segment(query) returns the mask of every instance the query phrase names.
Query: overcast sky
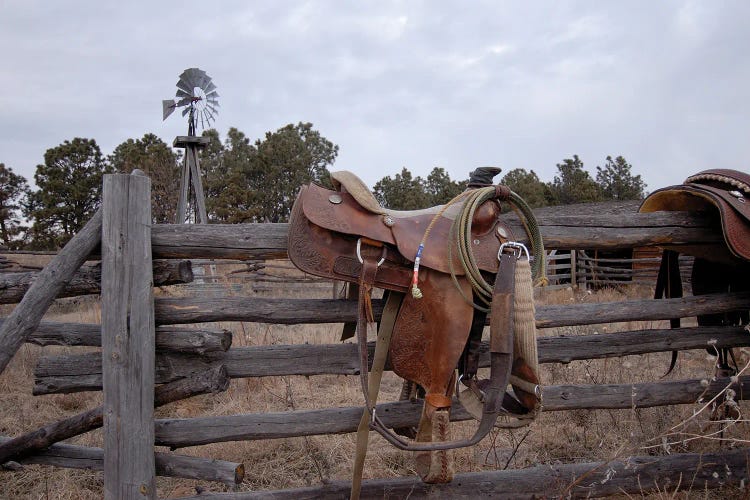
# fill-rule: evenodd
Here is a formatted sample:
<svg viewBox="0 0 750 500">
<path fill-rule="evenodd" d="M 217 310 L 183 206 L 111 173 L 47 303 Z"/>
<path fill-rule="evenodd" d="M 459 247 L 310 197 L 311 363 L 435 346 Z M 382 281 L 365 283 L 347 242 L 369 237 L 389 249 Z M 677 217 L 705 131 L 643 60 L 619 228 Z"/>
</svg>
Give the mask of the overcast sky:
<svg viewBox="0 0 750 500">
<path fill-rule="evenodd" d="M 404 168 L 425 177 L 434 166 L 445 167 L 453 179 L 462 180 L 477 166 L 490 165 L 535 170 L 542 180 L 551 181 L 561 160 L 578 153 L 592 176 L 608 155 L 623 155 L 652 189 L 681 182 L 688 174 L 708 168 L 750 169 L 750 63 L 750 3 L 746 1 L 550 1 L 528 2 L 362 1 L 311 1 L 133 2 L 0 0 L 0 160 L 30 180 L 46 149 L 76 137 L 94 138 L 107 155 L 121 142 L 153 132 L 168 143 L 186 132 L 186 123 L 177 113 L 162 123 L 161 99 L 173 97 L 178 76 L 185 68 L 198 67 L 207 72 L 219 88 L 221 111 L 215 126 L 223 140 L 229 127 L 237 127 L 253 140 L 286 124 L 307 121 L 341 149 L 333 169 L 350 169 L 371 184 Z"/>
</svg>

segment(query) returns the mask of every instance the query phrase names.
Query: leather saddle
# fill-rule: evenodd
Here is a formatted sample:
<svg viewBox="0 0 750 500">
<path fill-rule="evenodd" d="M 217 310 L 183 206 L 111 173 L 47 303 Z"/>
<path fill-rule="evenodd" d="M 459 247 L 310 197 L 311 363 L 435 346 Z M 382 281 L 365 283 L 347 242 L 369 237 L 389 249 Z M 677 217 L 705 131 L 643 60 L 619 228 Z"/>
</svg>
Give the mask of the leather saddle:
<svg viewBox="0 0 750 500">
<path fill-rule="evenodd" d="M 413 211 L 397 211 L 382 207 L 363 182 L 349 171 L 331 173 L 333 190 L 314 184 L 303 186 L 291 211 L 288 252 L 293 263 L 304 272 L 355 284 L 359 301 L 358 337 L 363 391 L 371 418 L 369 428 L 378 431 L 396 447 L 417 452 L 417 468 L 425 482 L 446 482 L 453 479 L 445 450 L 476 443 L 496 425 L 498 416 L 512 416 L 527 424 L 540 409 L 541 399 L 536 358 L 536 344 L 533 338 L 533 355 L 519 355 L 513 336 L 513 303 L 515 267 L 519 256 L 510 229 L 500 219 L 501 201 L 508 200 L 510 189 L 494 186 L 496 195 L 472 208 L 469 231 L 464 238 L 476 273 L 495 281 L 490 322 L 493 327 L 490 341 L 491 361 L 491 379 L 481 381 L 477 378 L 479 347 L 487 313 L 477 310 L 470 274 L 461 258 L 461 239 L 456 237 L 456 222 L 462 215 L 462 202 Z M 401 377 L 420 386 L 424 394 L 424 406 L 415 443 L 397 437 L 380 423 L 374 411 L 377 392 L 367 380 L 367 325 L 373 323 L 370 296 L 373 287 L 386 290 L 386 311 L 392 309 L 393 317 L 387 320 L 384 311 L 376 346 L 376 362 L 384 323 L 388 323 L 387 357 L 394 372 Z M 457 379 L 469 388 L 462 391 L 473 404 L 464 404 L 480 422 L 476 435 L 468 440 L 450 441 L 446 429 Z M 474 188 L 486 188 L 488 171 L 478 169 L 469 185 Z M 504 245 L 511 245 L 511 253 L 503 251 Z M 492 177 L 499 169 L 489 172 L 489 185 Z M 530 307 L 533 326 L 533 302 Z"/>
<path fill-rule="evenodd" d="M 710 293 L 750 291 L 750 174 L 728 169 L 711 169 L 689 176 L 683 184 L 660 189 L 649 195 L 641 205 L 639 212 L 670 211 L 688 211 L 705 213 L 717 226 L 722 227 L 723 243 L 702 245 L 683 245 L 664 248 L 654 298 L 668 297 L 682 297 L 683 291 L 678 259 L 679 252 L 695 256 L 691 273 L 691 281 L 693 296 Z M 748 310 L 730 313 L 698 315 L 697 320 L 699 326 L 731 326 L 749 323 Z M 730 366 L 731 350 L 723 349 L 718 351 L 709 349 L 711 353 L 717 355 L 717 375 L 728 376 L 736 374 L 737 365 Z M 676 352 L 674 352 L 668 373 L 672 370 L 676 361 Z M 675 328 L 680 326 L 679 318 L 671 321 L 671 326 Z"/>
</svg>

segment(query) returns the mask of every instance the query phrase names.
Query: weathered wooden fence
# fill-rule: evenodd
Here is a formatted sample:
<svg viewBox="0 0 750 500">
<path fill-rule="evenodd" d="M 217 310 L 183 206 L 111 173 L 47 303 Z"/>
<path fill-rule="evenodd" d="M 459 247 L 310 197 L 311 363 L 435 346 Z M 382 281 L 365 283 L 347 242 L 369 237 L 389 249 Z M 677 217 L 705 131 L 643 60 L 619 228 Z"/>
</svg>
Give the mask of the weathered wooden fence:
<svg viewBox="0 0 750 500">
<path fill-rule="evenodd" d="M 639 285 L 654 286 L 661 258 L 657 257 L 603 257 L 586 250 L 552 250 L 547 254 L 549 289 L 557 289 L 571 287 L 576 287 L 584 289 L 597 289 L 605 287 L 616 287 L 626 285 Z M 689 287 L 693 257 L 682 254 L 679 258 L 683 283 Z"/>
<path fill-rule="evenodd" d="M 103 210 L 38 274 L 13 277 L 13 286 L 0 287 L 0 302 L 22 301 L 0 327 L 0 372 L 24 341 L 42 345 L 101 346 L 102 352 L 43 357 L 35 370 L 34 395 L 105 389 L 104 406 L 19 436 L 0 439 L 0 464 L 10 461 L 103 469 L 107 498 L 153 498 L 155 474 L 235 484 L 243 480 L 243 464 L 153 452 L 153 444 L 176 448 L 219 442 L 355 432 L 361 415 L 360 401 L 353 401 L 351 407 L 174 419 L 153 419 L 151 408 L 194 395 L 226 389 L 229 378 L 333 374 L 356 375 L 359 368 L 354 344 L 273 345 L 230 348 L 231 335 L 226 331 L 188 329 L 179 325 L 227 321 L 257 322 L 283 325 L 355 322 L 357 303 L 335 299 L 281 299 L 250 297 L 205 297 L 153 298 L 150 287 L 191 280 L 189 260 L 206 259 L 260 260 L 285 257 L 287 224 L 199 225 L 149 225 L 144 208 L 149 205 L 147 178 L 136 176 L 106 175 Z M 411 477 L 365 481 L 363 497 L 474 496 L 484 494 L 530 496 L 587 496 L 650 491 L 667 483 L 685 488 L 681 475 L 691 473 L 690 487 L 704 489 L 748 480 L 748 450 L 743 448 L 710 455 L 683 454 L 664 457 L 634 457 L 609 463 L 584 463 L 457 475 L 450 485 L 426 485 Z M 564 210 L 538 216 L 547 249 L 587 248 L 607 250 L 689 243 L 723 244 L 717 221 L 705 215 L 681 213 L 566 215 Z M 750 335 L 740 327 L 694 327 L 675 329 L 654 329 L 595 335 L 539 337 L 540 362 L 553 363 L 715 346 L 750 346 Z M 544 410 L 640 408 L 694 403 L 732 387 L 740 400 L 750 392 L 750 376 L 732 379 L 660 381 L 640 384 L 558 385 L 544 387 Z M 749 308 L 750 293 L 733 293 L 671 299 L 538 306 L 536 316 L 537 327 L 546 328 L 641 320 L 662 320 Z M 48 323 L 40 318 L 56 296 L 102 293 L 102 325 Z M 344 481 L 287 491 L 203 495 L 199 498 L 342 497 L 349 490 Z M 379 414 L 388 425 L 402 427 L 417 424 L 420 405 L 407 401 L 379 404 Z M 105 449 L 91 449 L 58 442 L 105 425 Z M 101 243 L 102 268 L 80 266 Z M 457 402 L 450 418 L 465 421 L 469 416 Z M 383 303 L 374 301 L 375 316 L 381 315 Z M 510 220 L 517 234 L 525 234 L 517 221 Z"/>
</svg>

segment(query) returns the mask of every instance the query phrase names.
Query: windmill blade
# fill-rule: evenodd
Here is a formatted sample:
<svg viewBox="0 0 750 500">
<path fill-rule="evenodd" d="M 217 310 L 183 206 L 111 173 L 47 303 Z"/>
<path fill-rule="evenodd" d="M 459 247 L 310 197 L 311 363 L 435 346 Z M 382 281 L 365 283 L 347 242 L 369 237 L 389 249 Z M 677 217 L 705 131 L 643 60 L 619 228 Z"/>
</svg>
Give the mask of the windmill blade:
<svg viewBox="0 0 750 500">
<path fill-rule="evenodd" d="M 177 85 L 177 87 L 185 92 L 191 96 L 193 96 L 194 88 L 196 85 L 194 72 L 198 68 L 189 68 L 184 71 L 180 76 Z"/>
<path fill-rule="evenodd" d="M 167 120 L 165 119 L 172 114 L 175 109 L 176 105 L 174 101 L 175 100 L 164 100 L 162 101 L 163 109 L 163 120 Z"/>
<path fill-rule="evenodd" d="M 207 95 L 212 92 L 217 88 L 210 80 L 208 82 L 204 89 Z"/>
<path fill-rule="evenodd" d="M 218 109 L 210 105 L 207 105 L 206 108 L 207 109 L 211 111 L 214 114 L 218 115 Z"/>
<path fill-rule="evenodd" d="M 177 101 L 176 105 L 177 107 L 181 107 L 187 105 L 192 101 L 192 97 L 191 96 L 187 96 L 182 99 L 178 101 Z"/>
<path fill-rule="evenodd" d="M 210 123 L 210 120 L 215 120 L 214 116 L 208 108 L 208 107 L 204 109 L 203 112 L 206 116 L 208 122 Z"/>
<path fill-rule="evenodd" d="M 197 86 L 204 90 L 205 91 L 206 86 L 210 83 L 211 79 L 205 72 L 201 72 L 201 73 L 197 79 Z"/>
<path fill-rule="evenodd" d="M 178 87 L 177 96 L 179 97 L 183 97 L 186 95 L 192 96 L 193 87 L 183 78 L 184 73 L 182 74 L 176 85 Z M 183 95 L 180 94 L 181 90 L 185 94 Z"/>
<path fill-rule="evenodd" d="M 182 115 L 183 117 L 187 115 L 189 112 L 191 108 L 192 107 L 187 107 L 182 111 Z"/>
<path fill-rule="evenodd" d="M 198 68 L 190 68 L 183 73 L 185 76 L 185 81 L 190 87 L 190 91 L 192 94 L 194 87 L 200 87 L 200 83 L 205 74 L 206 73 Z"/>
<path fill-rule="evenodd" d="M 184 82 L 187 83 L 191 83 L 192 78 L 195 71 L 199 71 L 199 69 L 197 68 L 187 68 L 180 74 L 179 79 Z"/>
<path fill-rule="evenodd" d="M 215 90 L 209 93 L 206 93 L 206 96 L 212 98 L 218 98 L 219 96 L 218 92 Z"/>
<path fill-rule="evenodd" d="M 194 96 L 192 96 L 192 91 L 188 92 L 182 89 L 178 89 L 176 93 L 176 97 L 181 98 L 186 98 L 190 99 Z"/>
</svg>

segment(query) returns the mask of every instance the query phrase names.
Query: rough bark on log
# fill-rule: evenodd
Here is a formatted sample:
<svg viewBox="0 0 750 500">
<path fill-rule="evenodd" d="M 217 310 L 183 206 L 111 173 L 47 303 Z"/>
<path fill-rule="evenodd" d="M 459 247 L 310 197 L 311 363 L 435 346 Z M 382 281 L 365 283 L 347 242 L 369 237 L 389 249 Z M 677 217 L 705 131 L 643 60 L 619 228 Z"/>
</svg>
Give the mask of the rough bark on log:
<svg viewBox="0 0 750 500">
<path fill-rule="evenodd" d="M 182 324 L 227 321 L 239 321 L 284 324 L 352 323 L 357 321 L 357 302 L 337 299 L 288 299 L 226 297 L 222 298 L 156 298 L 155 303 L 156 324 Z M 536 310 L 536 324 L 538 328 L 634 321 L 659 320 L 746 309 L 750 303 L 750 292 L 727 294 L 713 294 L 672 299 L 653 300 L 649 299 L 601 303 L 585 303 L 539 306 Z M 383 300 L 373 300 L 373 311 L 377 321 L 382 313 Z"/>
<path fill-rule="evenodd" d="M 158 476 L 218 482 L 233 486 L 242 482 L 245 473 L 243 464 L 220 460 L 155 452 L 155 471 Z M 39 451 L 18 461 L 23 464 L 33 464 L 102 471 L 103 469 L 103 449 L 79 446 L 61 443 L 57 443 L 44 450 Z M 0 435 L 0 444 L 5 442 L 11 438 Z"/>
<path fill-rule="evenodd" d="M 73 237 L 39 274 L 37 279 L 24 296 L 22 300 L 0 328 L 0 373 L 2 373 L 19 348 L 30 334 L 35 331 L 42 318 L 54 299 L 67 284 L 79 267 L 83 264 L 90 253 L 99 243 L 101 239 L 102 221 L 102 212 L 98 210 L 79 233 Z"/>
<path fill-rule="evenodd" d="M 430 498 L 472 499 L 481 498 L 527 499 L 538 498 L 592 498 L 612 495 L 633 494 L 637 496 L 650 493 L 669 494 L 681 490 L 703 491 L 728 485 L 742 485 L 750 479 L 750 452 L 747 447 L 718 453 L 694 454 L 675 454 L 667 456 L 634 456 L 606 462 L 542 465 L 523 469 L 476 472 L 455 475 L 451 484 L 428 484 L 415 477 L 409 477 L 369 480 L 363 481 L 360 499 L 405 498 L 413 499 Z M 332 481 L 323 485 L 283 490 L 228 493 L 209 493 L 183 498 L 183 500 L 280 500 L 290 498 L 302 500 L 347 498 L 352 484 L 346 481 Z"/>
<path fill-rule="evenodd" d="M 70 281 L 57 297 L 70 297 L 91 294 L 99 294 L 101 290 L 101 263 L 85 264 L 75 273 Z M 190 261 L 157 260 L 153 262 L 154 286 L 164 286 L 178 284 L 189 283 L 193 281 L 193 275 Z M 9 304 L 19 302 L 29 288 L 39 276 L 39 272 L 22 272 L 18 273 L 0 273 L 0 304 Z"/>
<path fill-rule="evenodd" d="M 718 221 L 702 214 L 683 212 L 657 212 L 645 214 L 630 213 L 618 214 L 574 215 L 581 210 L 580 206 L 555 207 L 555 215 L 543 210 L 537 218 L 546 249 L 584 248 L 589 249 L 612 249 L 687 243 L 724 244 Z M 193 225 L 154 224 L 152 234 L 152 246 L 155 258 L 189 258 L 260 260 L 286 257 L 288 224 L 281 224 Z M 507 218 L 516 237 L 522 240 L 526 238 L 525 231 L 515 215 Z"/>
<path fill-rule="evenodd" d="M 188 376 L 200 367 L 217 364 L 225 365 L 231 378 L 300 375 L 306 376 L 327 374 L 356 375 L 359 371 L 357 348 L 353 343 L 316 345 L 312 344 L 241 347 L 200 357 L 188 356 L 174 356 L 163 353 L 157 355 L 157 384 Z M 690 328 L 648 330 L 576 336 L 538 337 L 539 359 L 541 363 L 565 363 L 581 359 L 594 359 L 677 350 L 750 346 L 750 336 L 742 327 L 696 327 Z M 90 353 L 81 355 L 51 356 L 41 358 L 35 370 L 34 394 L 98 390 L 101 386 L 101 365 L 99 356 Z M 485 341 L 480 348 L 480 367 L 489 367 L 488 345 Z M 371 342 L 368 346 L 372 360 L 375 344 Z"/>
<path fill-rule="evenodd" d="M 16 437 L 0 444 L 0 464 L 12 459 L 16 460 L 31 453 L 45 448 L 55 443 L 84 433 L 102 426 L 103 420 L 103 406 L 99 406 L 90 410 L 47 425 L 43 427 Z M 156 387 L 154 398 L 154 407 L 159 407 L 169 403 L 201 394 L 223 392 L 229 387 L 229 377 L 225 367 L 222 365 L 190 377 Z"/>
<path fill-rule="evenodd" d="M 231 331 L 225 330 L 213 330 L 164 326 L 156 329 L 156 351 L 166 351 L 202 354 L 217 351 L 227 351 L 231 345 L 232 339 Z M 86 346 L 101 347 L 101 325 L 85 323 L 70 323 L 42 322 L 34 333 L 30 335 L 26 342 L 42 346 L 54 345 L 63 346 Z M 5 320 L 0 319 L 0 325 Z"/>
<path fill-rule="evenodd" d="M 315 410 L 303 410 L 273 413 L 260 413 L 187 419 L 160 419 L 155 422 L 156 443 L 174 448 L 207 444 L 215 442 L 267 439 L 355 432 L 362 414 L 362 407 L 344 407 Z M 626 409 L 694 403 L 698 401 L 707 401 L 730 385 L 737 394 L 736 399 L 750 398 L 750 376 L 740 377 L 738 384 L 732 384 L 731 378 L 722 378 L 711 381 L 705 387 L 699 379 L 668 382 L 629 384 L 548 386 L 543 389 L 543 411 L 562 411 L 582 409 Z M 377 405 L 377 413 L 387 427 L 410 427 L 418 423 L 422 409 L 421 402 L 404 401 Z M 472 419 L 455 398 L 450 417 L 453 421 Z"/>
</svg>

